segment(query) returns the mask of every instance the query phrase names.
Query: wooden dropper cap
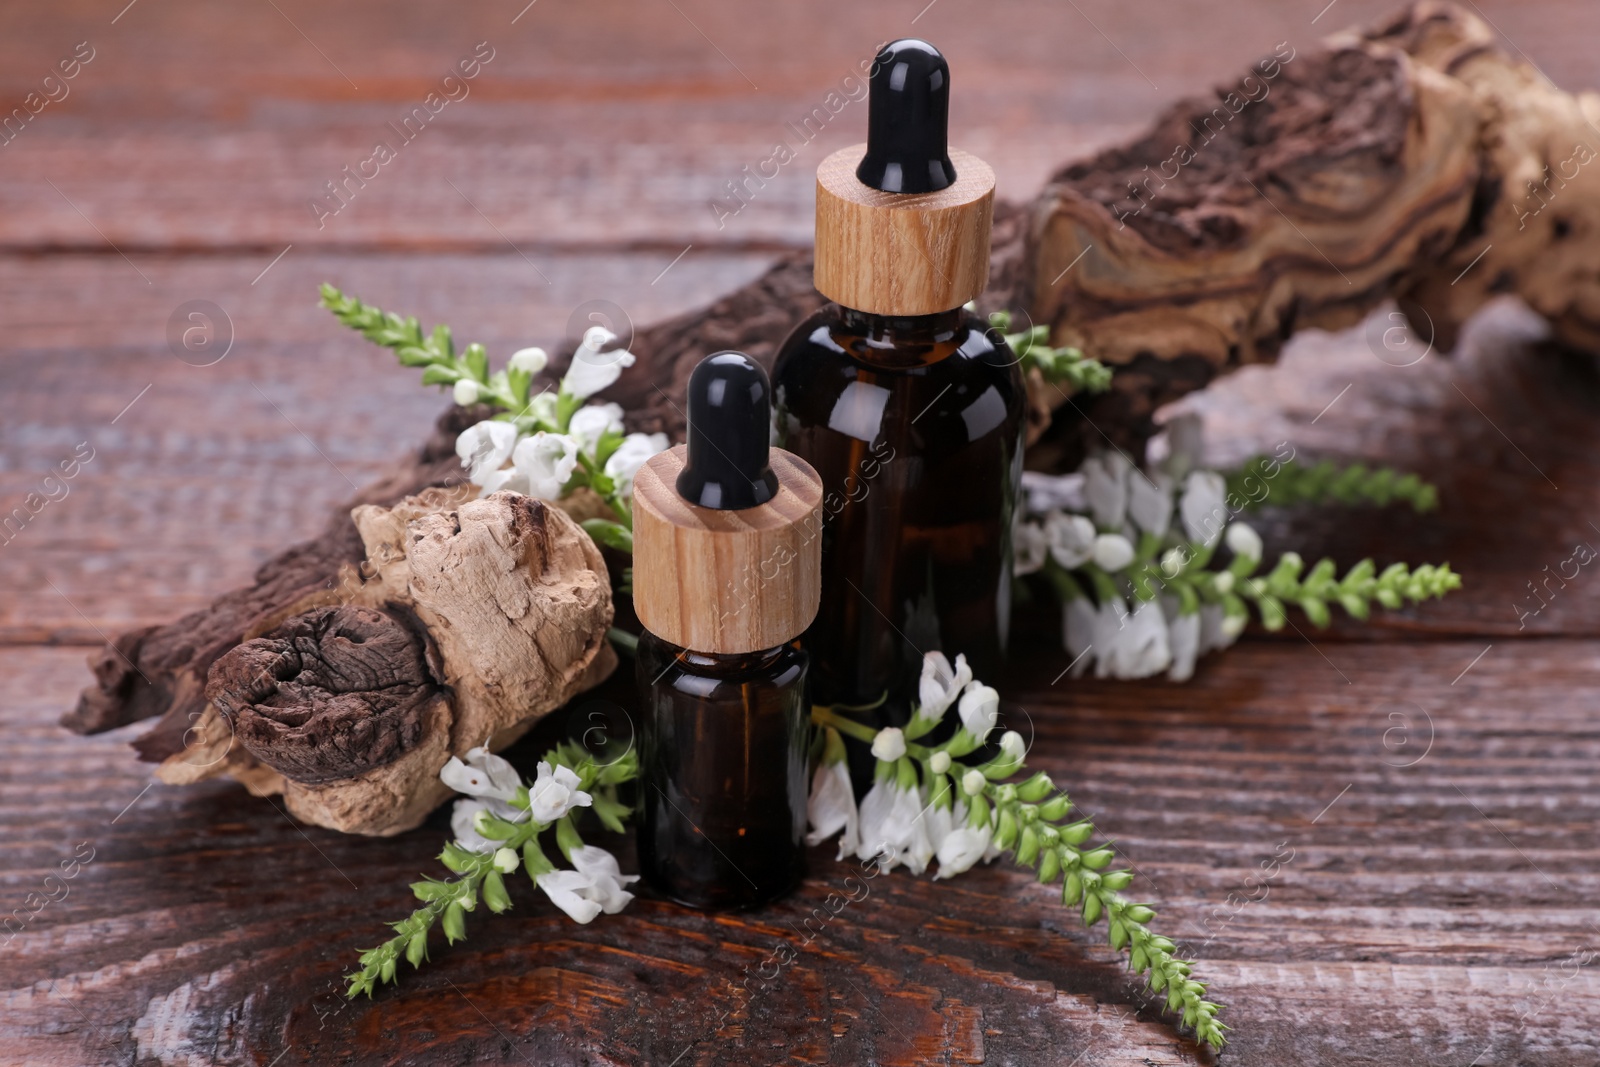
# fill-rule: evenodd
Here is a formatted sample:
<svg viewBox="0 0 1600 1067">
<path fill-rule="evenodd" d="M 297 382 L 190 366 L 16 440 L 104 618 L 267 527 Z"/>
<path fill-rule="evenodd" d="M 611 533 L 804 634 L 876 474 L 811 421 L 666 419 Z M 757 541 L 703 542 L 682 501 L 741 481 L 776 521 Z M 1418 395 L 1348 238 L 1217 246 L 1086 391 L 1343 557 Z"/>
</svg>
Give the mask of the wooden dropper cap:
<svg viewBox="0 0 1600 1067">
<path fill-rule="evenodd" d="M 876 56 L 870 77 L 867 143 L 841 150 L 826 158 L 818 168 L 814 284 L 823 295 L 845 307 L 874 314 L 898 316 L 927 315 L 959 307 L 980 295 L 987 283 L 995 181 L 993 170 L 978 157 L 947 147 L 949 72 L 942 54 L 922 40 L 904 39 L 886 45 Z"/>
<path fill-rule="evenodd" d="M 770 382 L 761 367 L 741 352 L 720 352 L 701 361 L 689 380 L 687 443 L 654 456 L 639 470 L 634 483 L 634 604 L 642 625 L 667 643 L 702 653 L 735 654 L 773 649 L 798 637 L 816 617 L 820 596 L 821 480 L 809 463 L 783 450 L 770 448 Z"/>
</svg>

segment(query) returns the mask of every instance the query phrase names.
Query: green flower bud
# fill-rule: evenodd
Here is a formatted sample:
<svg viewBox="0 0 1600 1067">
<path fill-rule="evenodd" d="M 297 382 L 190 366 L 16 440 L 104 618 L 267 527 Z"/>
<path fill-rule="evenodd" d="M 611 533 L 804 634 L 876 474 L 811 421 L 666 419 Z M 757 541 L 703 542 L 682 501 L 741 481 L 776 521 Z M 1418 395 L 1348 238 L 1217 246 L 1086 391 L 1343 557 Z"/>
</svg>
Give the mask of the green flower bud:
<svg viewBox="0 0 1600 1067">
<path fill-rule="evenodd" d="M 1054 789 L 1054 785 L 1049 776 L 1044 772 L 1040 772 L 1016 787 L 1016 795 L 1025 802 L 1036 803 L 1042 801 Z"/>
<path fill-rule="evenodd" d="M 1039 836 L 1030 825 L 1021 831 L 1016 859 L 1019 864 L 1033 866 L 1037 860 L 1040 846 Z"/>
<path fill-rule="evenodd" d="M 1063 904 L 1070 905 L 1076 904 L 1080 898 L 1082 891 L 1082 882 L 1079 874 L 1076 870 L 1068 872 L 1064 884 L 1062 900 Z"/>
<path fill-rule="evenodd" d="M 1054 848 L 1046 847 L 1043 852 L 1038 874 L 1038 881 L 1042 884 L 1051 884 L 1060 874 L 1061 868 L 1059 854 Z"/>
<path fill-rule="evenodd" d="M 1046 821 L 1055 822 L 1065 817 L 1070 811 L 1073 805 L 1066 794 L 1059 794 L 1043 802 L 1039 808 L 1040 818 Z"/>
</svg>

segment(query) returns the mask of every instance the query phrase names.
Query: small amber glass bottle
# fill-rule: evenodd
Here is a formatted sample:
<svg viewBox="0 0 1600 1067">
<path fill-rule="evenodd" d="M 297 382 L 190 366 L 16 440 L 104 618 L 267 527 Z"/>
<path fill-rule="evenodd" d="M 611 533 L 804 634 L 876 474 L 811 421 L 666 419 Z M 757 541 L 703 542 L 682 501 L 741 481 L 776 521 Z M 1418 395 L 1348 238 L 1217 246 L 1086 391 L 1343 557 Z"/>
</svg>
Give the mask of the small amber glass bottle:
<svg viewBox="0 0 1600 1067">
<path fill-rule="evenodd" d="M 798 326 L 780 348 L 773 373 L 779 442 L 815 466 L 824 484 L 821 608 L 803 643 L 814 658 L 813 700 L 864 706 L 890 694 L 879 715 L 886 724 L 903 720 L 923 653 L 938 649 L 967 655 L 979 677 L 997 677 L 1008 638 L 1011 577 L 1010 529 L 1020 489 L 1026 392 L 1017 359 L 998 334 L 962 307 L 986 286 L 995 176 L 982 160 L 946 146 L 949 68 L 931 44 L 909 38 L 887 45 L 877 56 L 871 78 L 868 142 L 833 154 L 818 170 L 815 284 L 833 303 Z"/>
<path fill-rule="evenodd" d="M 821 483 L 810 466 L 781 450 L 769 450 L 770 388 L 765 372 L 745 355 L 727 352 L 704 359 L 690 378 L 688 443 L 654 457 L 640 471 L 634 485 L 634 598 L 643 627 L 636 668 L 642 700 L 640 774 L 643 811 L 638 840 L 642 874 L 657 892 L 692 906 L 710 908 L 753 907 L 789 892 L 804 875 L 809 709 L 806 697 L 807 656 L 795 641 L 816 614 L 819 589 Z"/>
</svg>

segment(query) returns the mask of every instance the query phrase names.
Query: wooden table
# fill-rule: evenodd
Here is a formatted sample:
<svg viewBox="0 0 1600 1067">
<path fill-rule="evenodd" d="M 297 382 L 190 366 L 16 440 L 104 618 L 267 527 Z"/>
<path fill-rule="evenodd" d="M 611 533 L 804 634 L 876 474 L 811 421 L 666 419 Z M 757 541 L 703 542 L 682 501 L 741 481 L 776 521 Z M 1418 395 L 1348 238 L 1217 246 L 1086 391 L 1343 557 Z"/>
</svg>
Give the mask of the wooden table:
<svg viewBox="0 0 1600 1067">
<path fill-rule="evenodd" d="M 410 905 L 406 882 L 432 871 L 447 821 L 383 842 L 306 829 L 232 785 L 154 786 L 125 743 L 139 728 L 83 740 L 55 725 L 87 680 L 83 657 L 110 634 L 197 608 L 289 543 L 314 534 L 334 505 L 422 437 L 443 402 L 314 307 L 324 278 L 494 350 L 559 340 L 585 301 L 608 300 L 642 323 L 691 307 L 755 276 L 776 253 L 810 240 L 811 169 L 830 150 L 862 138 L 863 107 L 851 102 L 795 162 L 728 217 L 711 206 L 883 38 L 921 32 L 946 48 L 956 73 L 955 141 L 994 163 L 1005 197 L 1025 199 L 1056 163 L 1136 131 L 1160 103 L 1228 78 L 1254 56 L 1384 12 L 1384 3 L 1152 3 L 866 5 L 836 0 L 777 8 L 698 0 L 397 5 L 270 0 L 232 5 L 73 0 L 0 9 L 0 105 L 9 112 L 84 40 L 94 57 L 0 154 L 0 495 L 7 512 L 32 491 L 58 496 L 0 549 L 1 900 L 20 909 L 61 863 L 88 856 L 66 889 L 0 946 L 0 1063 L 37 1064 L 613 1063 L 1156 1064 L 1207 1062 L 1051 893 L 1000 867 L 937 885 L 894 874 L 806 941 L 803 923 L 851 870 L 820 850 L 796 898 L 749 916 L 706 916 L 643 897 L 626 914 L 575 927 L 523 883 L 510 915 L 470 917 L 470 939 L 370 1002 L 345 1003 L 340 976 Z M 1591 565 L 1520 611 L 1580 541 L 1600 545 L 1600 389 L 1588 358 L 1540 350 L 1527 317 L 1500 307 L 1479 322 L 1455 358 L 1388 366 L 1355 334 L 1298 337 L 1279 368 L 1247 371 L 1197 398 L 1219 464 L 1289 440 L 1301 455 L 1394 463 L 1440 484 L 1440 511 L 1277 512 L 1262 518 L 1270 549 L 1454 565 L 1467 587 L 1446 601 L 1321 633 L 1252 634 L 1186 685 L 1071 682 L 1044 626 L 1005 685 L 1037 758 L 1116 839 L 1168 932 L 1196 956 L 1235 1030 L 1221 1063 L 1596 1064 L 1600 792 L 1600 581 Z M 1592 3 L 1483 1 L 1482 12 L 1562 86 L 1600 86 L 1591 51 L 1600 16 Z M 310 205 L 485 40 L 494 54 L 457 100 L 321 223 Z M 179 306 L 201 299 L 225 310 L 231 344 L 220 362 L 175 358 L 168 339 Z M 743 974 L 788 942 L 800 959 L 751 998 Z M 94 455 L 63 488 L 44 479 L 83 444 Z M 1250 877 L 1273 855 L 1293 857 L 1266 883 Z"/>
</svg>

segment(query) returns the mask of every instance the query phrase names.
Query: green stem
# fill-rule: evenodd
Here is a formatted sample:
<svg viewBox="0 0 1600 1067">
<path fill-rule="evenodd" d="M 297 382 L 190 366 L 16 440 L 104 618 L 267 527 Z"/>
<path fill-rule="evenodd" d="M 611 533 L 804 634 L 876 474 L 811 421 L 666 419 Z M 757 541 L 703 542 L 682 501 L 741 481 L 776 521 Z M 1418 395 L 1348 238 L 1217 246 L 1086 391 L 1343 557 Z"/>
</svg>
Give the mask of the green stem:
<svg viewBox="0 0 1600 1067">
<path fill-rule="evenodd" d="M 811 721 L 815 726 L 831 727 L 846 735 L 869 744 L 876 738 L 878 731 L 867 725 L 836 714 L 831 707 L 814 705 L 811 712 Z"/>
</svg>

